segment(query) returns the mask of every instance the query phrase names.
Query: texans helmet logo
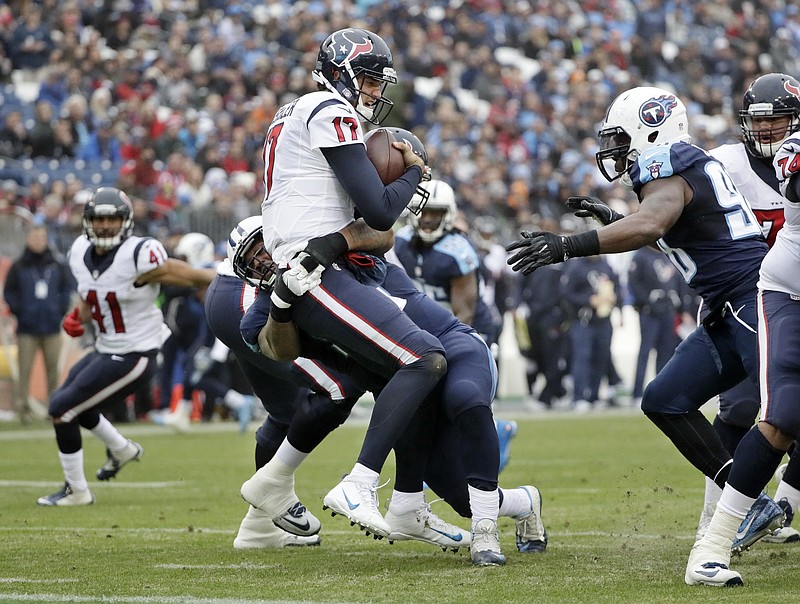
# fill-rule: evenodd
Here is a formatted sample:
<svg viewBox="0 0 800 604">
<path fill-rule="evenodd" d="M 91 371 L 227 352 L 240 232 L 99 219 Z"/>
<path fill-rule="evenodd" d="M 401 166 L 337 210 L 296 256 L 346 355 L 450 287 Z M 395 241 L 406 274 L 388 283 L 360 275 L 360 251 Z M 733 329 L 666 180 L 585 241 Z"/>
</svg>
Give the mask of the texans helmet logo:
<svg viewBox="0 0 800 604">
<path fill-rule="evenodd" d="M 652 98 L 641 105 L 639 112 L 639 117 L 642 122 L 649 126 L 654 127 L 660 126 L 671 115 L 672 111 L 677 105 L 677 101 L 675 95 L 663 95 L 656 98 Z"/>
<path fill-rule="evenodd" d="M 346 41 L 346 43 L 339 44 L 339 54 L 345 54 L 341 61 L 341 64 L 345 64 L 351 61 L 358 56 L 364 53 L 369 53 L 373 51 L 373 42 L 367 38 L 363 38 L 359 41 L 355 42 L 349 39 L 346 34 L 342 34 Z"/>
<path fill-rule="evenodd" d="M 796 97 L 800 98 L 800 88 L 789 81 L 784 81 L 783 84 L 785 90 Z"/>
</svg>

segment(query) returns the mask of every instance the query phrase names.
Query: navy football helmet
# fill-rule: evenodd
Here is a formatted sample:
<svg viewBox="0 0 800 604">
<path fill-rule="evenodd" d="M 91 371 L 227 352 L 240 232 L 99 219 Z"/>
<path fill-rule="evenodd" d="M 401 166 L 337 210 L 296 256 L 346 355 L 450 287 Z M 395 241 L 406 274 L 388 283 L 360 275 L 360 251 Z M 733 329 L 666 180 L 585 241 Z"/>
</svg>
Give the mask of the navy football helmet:
<svg viewBox="0 0 800 604">
<path fill-rule="evenodd" d="M 758 157 L 770 158 L 774 156 L 780 147 L 781 142 L 789 135 L 800 130 L 800 82 L 789 75 L 778 73 L 771 73 L 762 76 L 753 81 L 743 96 L 743 107 L 739 114 L 739 119 L 744 141 L 750 151 Z M 779 122 L 773 127 L 766 127 L 766 122 Z M 787 126 L 782 118 L 790 118 Z M 758 127 L 754 127 L 754 120 L 759 121 Z"/>
<path fill-rule="evenodd" d="M 387 116 L 393 107 L 393 103 L 383 95 L 388 85 L 397 83 L 397 77 L 390 49 L 381 37 L 367 30 L 350 28 L 336 31 L 325 39 L 321 44 L 315 69 L 312 73 L 313 79 L 327 89 L 341 94 L 366 121 L 377 125 Z M 363 92 L 357 78 L 361 75 L 383 82 L 380 97 Z M 362 96 L 370 97 L 373 102 L 365 105 Z"/>
<path fill-rule="evenodd" d="M 111 187 L 103 187 L 98 189 L 85 204 L 82 219 L 83 229 L 88 239 L 97 247 L 101 249 L 112 249 L 118 245 L 131 234 L 133 227 L 133 211 L 132 204 L 128 196 L 121 190 Z M 109 233 L 105 229 L 101 232 L 96 232 L 92 223 L 96 217 L 120 217 L 122 221 L 117 232 Z"/>
<path fill-rule="evenodd" d="M 387 127 L 386 130 L 391 133 L 398 142 L 406 142 L 410 144 L 414 153 L 422 159 L 425 165 L 422 181 L 431 181 L 431 170 L 428 164 L 428 155 L 422 142 L 418 137 L 408 130 L 396 127 Z M 418 216 L 430 198 L 430 192 L 421 185 L 417 187 L 415 195 L 409 203 L 408 208 L 411 213 Z"/>
<path fill-rule="evenodd" d="M 269 256 L 264 249 L 262 219 L 260 215 L 251 217 L 241 220 L 230 234 L 227 246 L 227 255 L 236 276 L 253 286 L 260 289 L 267 289 L 271 288 L 276 278 L 276 264 Z"/>
</svg>

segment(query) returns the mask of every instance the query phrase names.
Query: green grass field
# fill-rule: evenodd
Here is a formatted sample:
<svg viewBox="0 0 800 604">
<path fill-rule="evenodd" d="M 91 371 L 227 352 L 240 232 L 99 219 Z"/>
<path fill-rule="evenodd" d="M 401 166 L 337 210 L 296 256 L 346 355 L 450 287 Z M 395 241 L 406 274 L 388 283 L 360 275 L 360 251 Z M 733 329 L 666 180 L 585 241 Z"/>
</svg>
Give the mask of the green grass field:
<svg viewBox="0 0 800 604">
<path fill-rule="evenodd" d="M 189 434 L 173 434 L 149 425 L 122 425 L 123 432 L 145 446 L 144 459 L 123 469 L 119 480 L 106 484 L 90 479 L 98 503 L 82 508 L 41 508 L 35 498 L 58 489 L 62 477 L 52 431 L 45 423 L 31 431 L 8 425 L 0 426 L 0 602 L 295 602 L 380 603 L 633 602 L 792 602 L 800 585 L 800 545 L 760 544 L 732 564 L 745 577 L 745 588 L 723 589 L 684 586 L 683 573 L 701 505 L 703 480 L 648 421 L 636 412 L 611 412 L 589 416 L 518 416 L 520 430 L 513 444 L 511 462 L 500 478 L 503 487 L 535 483 L 544 495 L 544 521 L 551 539 L 546 555 L 522 554 L 515 550 L 513 521 L 501 520 L 501 541 L 509 562 L 503 568 L 473 568 L 466 553 L 452 554 L 423 544 L 378 542 L 321 510 L 322 497 L 354 463 L 364 426 L 345 424 L 311 456 L 298 475 L 297 491 L 302 500 L 323 522 L 321 547 L 254 551 L 235 551 L 231 544 L 246 507 L 238 495 L 239 485 L 253 473 L 253 436 L 237 434 L 234 423 L 202 425 Z M 90 477 L 104 460 L 103 446 L 85 433 L 86 470 Z M 432 505 L 439 515 L 468 528 L 442 501 Z M 391 483 L 380 491 L 383 500 L 391 493 Z M 392 477 L 392 463 L 388 463 L 382 478 Z"/>
</svg>

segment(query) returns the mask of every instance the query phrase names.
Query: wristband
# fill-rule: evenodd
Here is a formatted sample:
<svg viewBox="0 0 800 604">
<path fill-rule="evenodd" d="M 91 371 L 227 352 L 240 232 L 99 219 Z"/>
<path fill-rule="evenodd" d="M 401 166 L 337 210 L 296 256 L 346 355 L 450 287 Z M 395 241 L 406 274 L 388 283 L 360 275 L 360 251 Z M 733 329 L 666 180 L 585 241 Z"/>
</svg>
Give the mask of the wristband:
<svg viewBox="0 0 800 604">
<path fill-rule="evenodd" d="M 600 254 L 600 244 L 597 230 L 590 230 L 590 231 L 568 236 L 562 237 L 562 241 L 564 246 L 564 260 L 573 257 L 580 257 L 591 256 Z"/>
<path fill-rule="evenodd" d="M 271 306 L 269 315 L 273 321 L 280 323 L 289 323 L 292 319 L 292 310 L 291 306 L 285 308 L 281 308 L 274 304 Z"/>
</svg>

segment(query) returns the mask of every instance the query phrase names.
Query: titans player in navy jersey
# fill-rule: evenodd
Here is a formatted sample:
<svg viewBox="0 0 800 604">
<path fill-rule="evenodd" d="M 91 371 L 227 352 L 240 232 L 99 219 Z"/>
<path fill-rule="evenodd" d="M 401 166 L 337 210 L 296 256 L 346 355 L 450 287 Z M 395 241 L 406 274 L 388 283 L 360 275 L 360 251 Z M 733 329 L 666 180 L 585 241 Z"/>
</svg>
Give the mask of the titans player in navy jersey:
<svg viewBox="0 0 800 604">
<path fill-rule="evenodd" d="M 634 190 L 640 201 L 639 211 L 626 217 L 611 216 L 604 228 L 566 237 L 546 232 L 523 233 L 523 238 L 508 247 L 517 252 L 508 262 L 526 275 L 538 267 L 564 261 L 571 257 L 633 250 L 646 245 L 657 245 L 671 260 L 687 282 L 702 298 L 705 306 L 701 324 L 677 349 L 673 357 L 643 392 L 642 410 L 696 468 L 722 488 L 730 470 L 731 456 L 712 426 L 699 409 L 706 401 L 749 376 L 753 382 L 758 383 L 758 363 L 756 333 L 756 285 L 760 265 L 768 248 L 754 214 L 721 164 L 698 147 L 691 145 L 685 106 L 673 93 L 655 87 L 638 87 L 623 93 L 612 102 L 599 133 L 598 167 L 609 182 L 619 179 Z M 750 525 L 738 546 L 745 547 L 766 533 L 773 522 L 784 515 L 776 504 L 765 496 L 751 510 L 759 519 Z M 593 200 L 584 198 L 570 201 L 578 206 L 591 204 Z"/>
<path fill-rule="evenodd" d="M 494 352 L 496 348 L 502 321 L 496 308 L 487 304 L 481 295 L 483 280 L 480 270 L 480 258 L 471 240 L 454 226 L 457 213 L 455 193 L 449 184 L 439 179 L 419 184 L 430 196 L 419 214 L 410 214 L 408 224 L 396 233 L 394 255 L 418 288 L 434 300 L 449 309 L 462 322 L 474 328 Z M 500 472 L 507 465 L 510 455 L 510 443 L 517 430 L 516 421 L 497 420 L 496 425 L 500 446 Z"/>
</svg>

